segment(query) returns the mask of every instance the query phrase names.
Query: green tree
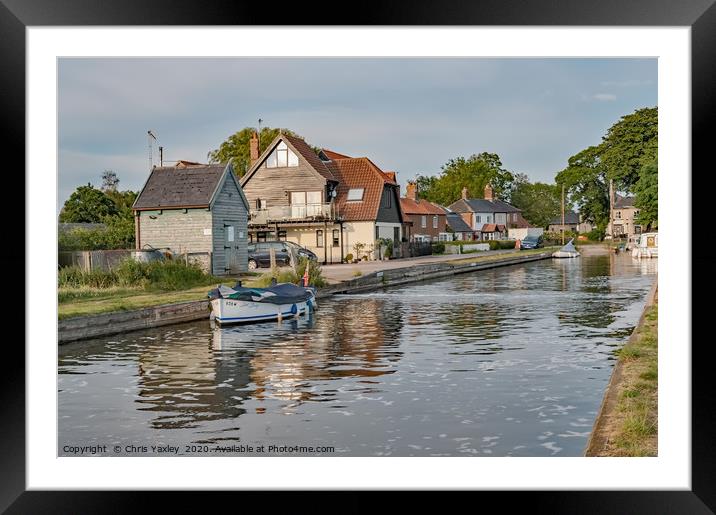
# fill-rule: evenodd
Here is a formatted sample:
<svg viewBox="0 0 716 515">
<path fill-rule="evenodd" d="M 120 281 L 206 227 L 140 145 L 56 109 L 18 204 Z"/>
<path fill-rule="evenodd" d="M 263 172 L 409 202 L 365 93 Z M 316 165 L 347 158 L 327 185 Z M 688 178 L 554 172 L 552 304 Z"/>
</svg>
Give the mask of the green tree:
<svg viewBox="0 0 716 515">
<path fill-rule="evenodd" d="M 252 134 L 257 130 L 251 127 L 246 127 L 228 137 L 225 141 L 220 144 L 219 148 L 208 152 L 207 157 L 211 163 L 223 163 L 230 162 L 236 174 L 241 177 L 247 172 L 250 167 L 250 141 Z M 262 153 L 280 132 L 288 135 L 300 137 L 291 130 L 266 127 L 263 127 L 260 132 L 259 153 Z"/>
<path fill-rule="evenodd" d="M 640 172 L 645 164 L 656 160 L 658 145 L 658 107 L 640 109 L 628 115 L 624 116 L 608 130 L 601 143 L 599 152 L 602 163 L 607 167 L 608 179 L 614 179 L 615 187 L 618 191 L 633 192 L 633 188 L 639 180 Z"/>
<path fill-rule="evenodd" d="M 607 175 L 607 170 L 601 159 L 599 146 L 592 146 L 569 158 L 567 167 L 556 175 L 557 187 L 561 189 L 561 184 L 565 186 L 566 194 L 571 201 L 580 206 L 580 212 L 584 219 L 597 226 L 601 230 L 605 229 L 609 221 L 609 197 Z"/>
<path fill-rule="evenodd" d="M 101 190 L 105 192 L 116 191 L 119 180 L 116 173 L 111 170 L 105 170 L 102 175 L 102 183 Z"/>
<path fill-rule="evenodd" d="M 117 209 L 115 203 L 100 190 L 96 189 L 89 183 L 85 186 L 81 186 L 76 189 L 65 203 L 59 215 L 59 221 L 66 223 L 102 223 L 106 217 L 117 215 Z"/>
<path fill-rule="evenodd" d="M 639 214 L 637 218 L 637 222 L 648 230 L 653 229 L 658 227 L 658 166 L 655 160 L 646 164 L 642 167 L 639 175 L 639 179 L 634 187 L 635 199 L 635 205 L 639 210 Z"/>
<path fill-rule="evenodd" d="M 522 210 L 523 217 L 531 224 L 538 227 L 547 227 L 552 219 L 558 216 L 561 212 L 561 185 L 549 184 L 538 182 L 532 183 L 521 181 L 514 186 L 511 197 L 511 203 Z M 571 205 L 565 200 L 565 210 L 571 209 Z"/>
<path fill-rule="evenodd" d="M 473 154 L 469 158 L 459 157 L 450 160 L 442 168 L 440 175 L 435 178 L 418 177 L 418 186 L 425 189 L 420 189 L 420 197 L 439 204 L 448 205 L 461 198 L 463 187 L 467 187 L 469 198 L 482 198 L 484 194 L 484 188 L 489 182 L 492 186 L 496 197 L 501 198 L 509 198 L 511 186 L 514 179 L 513 174 L 503 168 L 499 155 L 484 152 L 480 154 Z"/>
</svg>

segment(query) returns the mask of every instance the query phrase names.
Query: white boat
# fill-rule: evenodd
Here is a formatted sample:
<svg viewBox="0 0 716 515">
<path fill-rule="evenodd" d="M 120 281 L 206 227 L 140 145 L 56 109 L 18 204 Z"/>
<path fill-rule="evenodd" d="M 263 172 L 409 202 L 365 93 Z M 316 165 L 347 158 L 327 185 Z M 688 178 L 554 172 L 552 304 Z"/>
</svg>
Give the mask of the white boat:
<svg viewBox="0 0 716 515">
<path fill-rule="evenodd" d="M 568 243 L 559 250 L 553 253 L 552 256 L 554 258 L 575 258 L 580 256 L 580 253 L 576 249 L 573 244 L 574 239 L 570 239 Z"/>
<path fill-rule="evenodd" d="M 632 250 L 632 257 L 639 258 L 654 258 L 658 257 L 658 233 L 654 232 L 642 233 Z"/>
<path fill-rule="evenodd" d="M 277 320 L 305 315 L 318 307 L 315 299 L 316 291 L 314 287 L 303 287 L 288 283 L 281 283 L 267 288 L 244 288 L 237 284 L 233 289 L 222 285 L 209 292 L 210 303 L 212 312 L 210 318 L 220 325 Z"/>
</svg>

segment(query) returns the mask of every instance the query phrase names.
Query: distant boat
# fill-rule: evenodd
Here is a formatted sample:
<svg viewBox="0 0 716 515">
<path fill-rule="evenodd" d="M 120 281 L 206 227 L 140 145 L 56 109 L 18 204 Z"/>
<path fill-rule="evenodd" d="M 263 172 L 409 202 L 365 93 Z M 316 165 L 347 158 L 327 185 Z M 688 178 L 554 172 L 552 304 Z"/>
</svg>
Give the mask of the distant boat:
<svg viewBox="0 0 716 515">
<path fill-rule="evenodd" d="M 572 237 L 569 242 L 560 249 L 552 254 L 552 258 L 575 258 L 580 256 L 580 253 L 576 249 L 573 244 L 574 239 Z"/>
<path fill-rule="evenodd" d="M 649 233 L 642 233 L 636 243 L 636 244 L 632 250 L 632 257 L 639 258 L 654 258 L 658 257 L 658 233 L 654 232 Z"/>
<path fill-rule="evenodd" d="M 244 288 L 238 284 L 233 288 L 222 285 L 210 291 L 208 295 L 212 312 L 210 318 L 220 325 L 253 322 L 277 320 L 305 315 L 317 308 L 315 297 L 317 291 L 312 287 L 304 287 L 289 283 L 280 283 L 268 288 Z"/>
</svg>

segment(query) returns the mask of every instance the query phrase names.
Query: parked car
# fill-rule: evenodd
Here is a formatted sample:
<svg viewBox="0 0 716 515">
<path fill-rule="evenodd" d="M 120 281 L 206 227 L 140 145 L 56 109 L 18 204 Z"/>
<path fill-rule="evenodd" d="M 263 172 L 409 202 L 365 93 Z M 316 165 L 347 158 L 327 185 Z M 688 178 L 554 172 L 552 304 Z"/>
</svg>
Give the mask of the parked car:
<svg viewBox="0 0 716 515">
<path fill-rule="evenodd" d="M 544 246 L 543 241 L 543 236 L 541 235 L 537 236 L 533 235 L 527 235 L 520 243 L 520 249 L 531 249 L 540 248 Z"/>
<path fill-rule="evenodd" d="M 300 257 L 305 257 L 312 260 L 317 259 L 317 256 L 312 252 L 292 242 L 282 241 L 273 241 L 269 242 L 262 242 L 252 243 L 248 245 L 248 268 L 251 270 L 261 267 L 270 267 L 270 250 L 272 247 L 275 251 L 276 266 L 289 266 L 291 263 L 291 257 L 290 253 L 292 249 Z"/>
</svg>

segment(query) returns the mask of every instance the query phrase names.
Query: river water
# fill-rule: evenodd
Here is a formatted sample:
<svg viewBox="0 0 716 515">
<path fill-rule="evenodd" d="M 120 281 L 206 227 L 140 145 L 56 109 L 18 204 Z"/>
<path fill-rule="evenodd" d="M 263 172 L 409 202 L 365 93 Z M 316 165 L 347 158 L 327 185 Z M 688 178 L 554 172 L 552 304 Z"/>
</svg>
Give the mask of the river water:
<svg viewBox="0 0 716 515">
<path fill-rule="evenodd" d="M 72 446 L 99 445 L 101 455 L 165 455 L 418 456 L 582 456 L 613 365 L 614 353 L 635 327 L 656 272 L 657 260 L 633 260 L 629 255 L 599 255 L 571 260 L 546 260 L 396 287 L 373 293 L 339 296 L 323 300 L 315 317 L 214 330 L 206 320 L 60 346 L 58 383 L 59 427 L 58 455 L 77 455 Z"/>
</svg>

